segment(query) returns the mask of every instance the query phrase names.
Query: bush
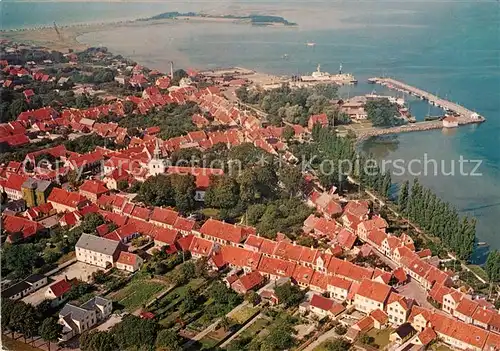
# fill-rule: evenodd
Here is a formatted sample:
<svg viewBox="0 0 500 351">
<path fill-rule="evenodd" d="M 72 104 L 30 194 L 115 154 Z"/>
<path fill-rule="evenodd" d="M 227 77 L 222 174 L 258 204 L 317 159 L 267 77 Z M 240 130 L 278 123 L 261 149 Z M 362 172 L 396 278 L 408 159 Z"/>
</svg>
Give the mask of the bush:
<svg viewBox="0 0 500 351">
<path fill-rule="evenodd" d="M 347 329 L 344 325 L 340 324 L 336 327 L 335 328 L 335 333 L 339 335 L 345 335 L 347 333 Z"/>
</svg>

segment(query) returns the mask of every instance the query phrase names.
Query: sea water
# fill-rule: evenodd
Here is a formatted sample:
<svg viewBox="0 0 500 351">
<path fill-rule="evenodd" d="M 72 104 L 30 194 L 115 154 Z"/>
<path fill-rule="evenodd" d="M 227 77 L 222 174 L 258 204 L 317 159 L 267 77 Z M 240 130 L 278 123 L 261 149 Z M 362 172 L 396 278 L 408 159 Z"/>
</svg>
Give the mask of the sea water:
<svg viewBox="0 0 500 351">
<path fill-rule="evenodd" d="M 189 10 L 225 13 L 254 13 L 275 14 L 298 23 L 298 27 L 268 27 L 219 23 L 189 23 L 179 22 L 143 27 L 128 27 L 86 34 L 78 38 L 83 42 L 94 45 L 104 45 L 114 52 L 129 56 L 138 61 L 153 68 L 168 70 L 170 60 L 174 60 L 177 67 L 205 68 L 237 65 L 275 74 L 311 73 L 320 62 L 323 71 L 336 72 L 342 62 L 344 70 L 353 73 L 360 82 L 359 86 L 341 90 L 344 96 L 375 89 L 377 93 L 387 93 L 379 86 L 365 84 L 366 79 L 373 76 L 391 76 L 461 104 L 485 116 L 488 121 L 480 126 L 474 125 L 446 131 L 437 130 L 397 135 L 397 144 L 373 139 L 363 145 L 364 149 L 385 160 L 401 159 L 406 160 L 430 158 L 450 164 L 461 159 L 482 161 L 478 171 L 482 176 L 450 176 L 429 174 L 420 178 L 423 184 L 432 188 L 439 196 L 455 205 L 462 214 L 474 216 L 478 219 L 478 239 L 500 249 L 500 237 L 497 230 L 500 214 L 500 8 L 499 1 L 334 1 L 313 1 L 301 2 L 289 1 L 203 1 L 189 3 Z M 421 119 L 430 111 L 422 101 L 411 101 L 411 112 Z M 185 11 L 185 5 L 169 3 L 169 11 Z M 108 3 L 100 6 L 116 6 L 127 16 L 120 4 Z M 406 174 L 394 180 L 413 179 L 412 175 Z M 139 4 L 149 11 L 151 4 Z M 307 46 L 306 42 L 316 42 L 315 47 Z M 88 3 L 89 10 L 98 5 Z M 439 112 L 432 108 L 431 115 Z"/>
</svg>

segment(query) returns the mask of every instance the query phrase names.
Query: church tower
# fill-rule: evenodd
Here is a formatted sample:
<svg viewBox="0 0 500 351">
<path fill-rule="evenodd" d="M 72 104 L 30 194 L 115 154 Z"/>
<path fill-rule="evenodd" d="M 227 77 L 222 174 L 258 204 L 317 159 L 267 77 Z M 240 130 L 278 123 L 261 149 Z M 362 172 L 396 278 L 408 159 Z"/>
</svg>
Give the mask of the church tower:
<svg viewBox="0 0 500 351">
<path fill-rule="evenodd" d="M 155 176 L 159 174 L 164 174 L 166 170 L 165 164 L 163 159 L 162 158 L 162 153 L 158 139 L 156 139 L 156 143 L 152 159 L 149 161 L 148 165 L 149 175 L 151 176 Z"/>
</svg>

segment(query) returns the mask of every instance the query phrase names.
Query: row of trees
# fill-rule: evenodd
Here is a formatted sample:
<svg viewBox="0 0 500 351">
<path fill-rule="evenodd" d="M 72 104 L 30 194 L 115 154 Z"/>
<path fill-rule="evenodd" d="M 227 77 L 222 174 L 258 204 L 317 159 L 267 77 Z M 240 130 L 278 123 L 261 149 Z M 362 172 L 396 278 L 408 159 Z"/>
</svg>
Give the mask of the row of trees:
<svg viewBox="0 0 500 351">
<path fill-rule="evenodd" d="M 13 301 L 9 299 L 2 299 L 1 313 L 2 319 L 1 327 L 3 332 L 9 331 L 13 333 L 15 332 L 23 334 L 24 340 L 26 343 L 28 338 L 32 338 L 39 335 L 49 343 L 49 351 L 50 351 L 50 342 L 57 342 L 62 332 L 62 325 L 58 324 L 57 319 L 53 317 L 47 317 L 50 313 L 50 303 L 43 303 L 35 307 L 22 301 Z"/>
<path fill-rule="evenodd" d="M 296 88 L 292 89 L 288 84 L 283 84 L 280 88 L 265 90 L 249 89 L 245 86 L 240 88 L 236 91 L 236 95 L 242 102 L 258 106 L 261 109 L 269 114 L 269 122 L 274 125 L 281 125 L 283 121 L 306 126 L 310 115 L 326 113 L 331 121 L 337 124 L 349 122 L 349 117 L 338 110 L 338 108 L 330 101 L 337 98 L 337 86 L 333 84 L 323 84 L 310 87 Z"/>
<path fill-rule="evenodd" d="M 83 351 L 114 351 L 130 349 L 140 350 L 143 349 L 150 349 L 155 345 L 157 350 L 174 351 L 178 351 L 182 350 L 182 339 L 178 336 L 176 332 L 168 329 L 161 329 L 157 322 L 153 320 L 143 319 L 133 315 L 127 315 L 121 322 L 117 324 L 109 331 L 100 331 L 94 330 L 83 333 L 80 337 L 80 349 Z"/>
<path fill-rule="evenodd" d="M 474 250 L 476 242 L 476 220 L 465 217 L 460 218 L 456 209 L 448 203 L 440 200 L 430 189 L 423 187 L 416 178 L 410 189 L 408 180 L 401 185 L 398 202 L 401 213 L 427 232 L 438 237 L 445 246 L 450 249 L 461 259 L 466 260 L 470 259 Z"/>
</svg>

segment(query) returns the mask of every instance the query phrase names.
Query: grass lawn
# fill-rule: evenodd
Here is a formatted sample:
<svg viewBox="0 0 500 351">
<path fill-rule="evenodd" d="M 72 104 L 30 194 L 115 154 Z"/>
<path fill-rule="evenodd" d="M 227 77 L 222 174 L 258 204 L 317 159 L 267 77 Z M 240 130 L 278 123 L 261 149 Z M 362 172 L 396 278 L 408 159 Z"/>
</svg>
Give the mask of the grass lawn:
<svg viewBox="0 0 500 351">
<path fill-rule="evenodd" d="M 194 292 L 201 287 L 206 281 L 202 278 L 197 278 L 190 280 L 188 284 L 177 287 L 171 291 L 159 301 L 158 300 L 158 305 L 163 307 L 158 308 L 155 312 L 157 314 L 161 314 L 169 310 L 181 301 L 190 287 Z M 165 301 L 169 301 L 169 303 L 165 305 Z"/>
<path fill-rule="evenodd" d="M 467 265 L 468 268 L 473 272 L 486 281 L 488 281 L 488 277 L 486 273 L 483 268 L 477 265 Z"/>
<path fill-rule="evenodd" d="M 166 285 L 155 281 L 136 279 L 127 284 L 126 286 L 117 292 L 110 295 L 109 297 L 113 300 L 124 306 L 125 310 L 132 312 L 143 305 L 148 303 L 154 296 L 167 287 Z"/>
<path fill-rule="evenodd" d="M 246 329 L 237 337 L 240 338 L 245 338 L 249 337 L 253 338 L 255 336 L 267 327 L 270 323 L 268 320 L 263 318 L 259 318 Z"/>
<path fill-rule="evenodd" d="M 249 306 L 240 309 L 234 313 L 230 315 L 230 319 L 234 320 L 236 323 L 241 324 L 245 323 L 248 319 L 254 315 L 254 314 L 260 309 Z"/>
<path fill-rule="evenodd" d="M 375 339 L 374 343 L 378 345 L 382 348 L 386 346 L 390 342 L 389 339 L 390 334 L 395 330 L 391 328 L 385 328 L 387 329 L 380 330 L 373 328 L 367 334 L 367 335 L 372 337 Z"/>
<path fill-rule="evenodd" d="M 218 217 L 220 212 L 221 211 L 215 208 L 204 208 L 200 211 L 207 217 L 219 218 Z"/>
<path fill-rule="evenodd" d="M 7 335 L 2 335 L 1 338 L 1 343 L 5 350 L 27 351 L 40 351 L 43 350 L 24 343 L 23 341 L 18 340 L 14 340 L 9 337 L 5 336 Z M 56 345 L 54 344 L 52 349 L 56 349 Z"/>
</svg>

